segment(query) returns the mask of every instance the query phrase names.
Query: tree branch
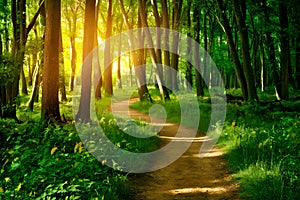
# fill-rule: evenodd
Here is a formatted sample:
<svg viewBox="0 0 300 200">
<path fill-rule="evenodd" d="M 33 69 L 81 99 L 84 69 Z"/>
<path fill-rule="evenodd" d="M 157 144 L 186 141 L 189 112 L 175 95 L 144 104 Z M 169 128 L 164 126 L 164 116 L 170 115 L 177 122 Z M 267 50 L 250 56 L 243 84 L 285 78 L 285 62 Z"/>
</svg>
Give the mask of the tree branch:
<svg viewBox="0 0 300 200">
<path fill-rule="evenodd" d="M 38 10 L 27 27 L 26 30 L 26 38 L 27 38 L 29 33 L 32 29 L 34 25 L 35 24 L 38 17 L 45 5 L 45 1 L 43 0 Z"/>
</svg>

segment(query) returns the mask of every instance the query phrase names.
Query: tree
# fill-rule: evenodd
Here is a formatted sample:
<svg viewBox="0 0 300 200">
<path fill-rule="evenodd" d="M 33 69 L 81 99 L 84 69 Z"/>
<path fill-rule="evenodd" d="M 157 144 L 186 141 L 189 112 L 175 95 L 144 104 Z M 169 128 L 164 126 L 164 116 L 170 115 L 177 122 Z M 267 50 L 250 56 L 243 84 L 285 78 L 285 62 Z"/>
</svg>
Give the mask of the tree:
<svg viewBox="0 0 300 200">
<path fill-rule="evenodd" d="M 200 57 L 200 48 L 198 44 L 200 44 L 200 27 L 201 29 L 200 22 L 200 12 L 197 7 L 194 7 L 194 22 L 196 23 L 195 30 L 195 36 L 194 36 L 197 43 L 194 47 L 194 59 L 195 65 L 196 83 L 196 90 L 197 96 L 204 96 L 203 85 L 202 87 L 203 80 L 200 73 L 200 62 L 201 64 Z"/>
<path fill-rule="evenodd" d="M 163 79 L 162 70 L 161 71 L 157 63 L 157 58 L 155 50 L 153 47 L 154 46 L 150 31 L 148 28 L 147 18 L 146 13 L 146 5 L 145 0 L 143 3 L 143 0 L 138 0 L 139 10 L 139 16 L 140 16 L 143 27 L 145 27 L 144 31 L 145 33 L 146 40 L 149 46 L 153 48 L 148 48 L 150 53 L 150 57 L 153 65 L 156 77 L 156 78 L 160 92 L 163 102 L 165 101 L 165 98 L 169 99 L 169 95 L 167 90 L 164 86 L 165 84 Z"/>
<path fill-rule="evenodd" d="M 130 55 L 132 58 L 133 65 L 135 70 L 137 83 L 138 89 L 139 100 L 143 100 L 145 95 L 149 96 L 151 101 L 151 98 L 149 94 L 145 78 L 143 71 L 143 69 L 140 65 L 141 59 L 143 58 L 139 57 L 138 51 L 134 51 L 135 47 L 134 44 L 136 43 L 135 40 L 134 36 L 132 32 L 130 23 L 129 22 L 127 13 L 126 13 L 123 0 L 120 0 L 120 6 L 122 14 L 126 28 L 128 32 L 129 39 L 129 43 L 130 47 L 132 50 L 130 53 Z"/>
<path fill-rule="evenodd" d="M 289 72 L 290 67 L 291 69 L 290 52 L 289 38 L 288 27 L 288 11 L 285 2 L 281 1 L 279 1 L 279 8 L 280 30 L 281 33 L 280 38 L 281 49 L 280 64 L 281 68 L 280 73 L 280 86 L 279 97 L 282 99 L 288 99 L 289 97 L 289 77 L 290 79 Z"/>
<path fill-rule="evenodd" d="M 79 18 L 80 17 L 83 0 L 73 0 L 69 1 L 63 1 L 63 3 L 66 3 L 65 9 L 63 13 L 64 13 L 64 17 L 67 21 L 68 25 L 69 36 L 71 47 L 71 70 L 69 87 L 70 91 L 73 91 L 74 87 L 74 83 L 76 70 L 77 66 L 77 55 L 78 53 L 76 47 L 76 39 L 78 36 L 78 32 L 77 28 L 78 28 L 77 22 Z"/>
<path fill-rule="evenodd" d="M 182 8 L 183 0 L 174 0 L 173 3 L 172 23 L 173 36 L 172 49 L 173 53 L 172 54 L 171 66 L 174 70 L 171 71 L 171 85 L 172 90 L 177 91 L 179 90 L 178 83 L 178 76 L 177 78 L 178 72 L 178 68 L 179 56 L 178 52 L 179 48 L 178 46 L 179 34 L 175 31 L 179 31 L 181 14 L 182 12 Z"/>
<path fill-rule="evenodd" d="M 247 85 L 244 73 L 240 62 L 238 53 L 236 48 L 228 18 L 227 17 L 226 11 L 222 0 L 216 0 L 218 7 L 222 17 L 223 23 L 219 20 L 219 22 L 227 36 L 227 41 L 229 46 L 229 50 L 234 64 L 235 73 L 237 77 L 237 79 L 241 88 L 244 100 L 247 100 L 248 98 L 248 92 Z"/>
<path fill-rule="evenodd" d="M 110 96 L 113 95 L 112 73 L 112 68 L 111 53 L 111 49 L 110 40 L 107 40 L 111 37 L 112 33 L 112 23 L 113 19 L 112 6 L 112 0 L 108 0 L 108 10 L 106 22 L 106 29 L 105 40 L 106 38 L 104 53 L 104 80 L 104 85 L 105 93 Z"/>
<path fill-rule="evenodd" d="M 95 24 L 96 0 L 86 0 L 85 6 L 84 27 L 83 52 L 83 62 L 81 80 L 81 95 L 78 113 L 77 113 L 75 118 L 76 120 L 80 120 L 83 122 L 89 122 L 90 120 L 90 111 L 91 89 L 92 67 L 92 59 L 87 59 L 89 54 L 92 52 L 94 45 L 94 35 L 95 37 L 94 30 Z"/>
<path fill-rule="evenodd" d="M 60 120 L 59 101 L 59 96 L 58 98 L 59 89 L 59 32 L 61 20 L 61 1 L 59 0 L 55 1 L 51 0 L 46 0 L 45 4 L 46 10 L 46 28 L 45 33 L 44 56 L 44 66 L 42 80 L 43 84 L 42 91 L 42 100 L 41 117 L 44 119 L 51 119 Z"/>
<path fill-rule="evenodd" d="M 254 80 L 254 75 L 251 63 L 251 59 L 249 49 L 249 40 L 247 27 L 245 22 L 246 20 L 246 2 L 237 0 L 233 0 L 234 9 L 235 13 L 236 20 L 239 31 L 241 44 L 242 52 L 243 64 L 243 68 L 245 75 L 248 93 L 248 97 L 251 101 L 254 100 L 258 100 L 258 98 Z"/>
</svg>

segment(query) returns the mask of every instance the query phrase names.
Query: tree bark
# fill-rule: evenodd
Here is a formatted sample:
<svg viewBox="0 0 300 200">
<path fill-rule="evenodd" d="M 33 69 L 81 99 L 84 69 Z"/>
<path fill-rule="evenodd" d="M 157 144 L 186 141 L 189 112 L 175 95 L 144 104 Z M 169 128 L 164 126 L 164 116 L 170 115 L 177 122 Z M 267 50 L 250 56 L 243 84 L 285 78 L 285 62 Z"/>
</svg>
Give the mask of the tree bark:
<svg viewBox="0 0 300 200">
<path fill-rule="evenodd" d="M 187 34 L 188 38 L 187 39 L 187 56 L 189 56 L 189 59 L 192 60 L 192 56 L 191 58 L 192 53 L 192 49 L 193 47 L 191 37 L 192 39 L 192 33 L 191 16 L 191 8 L 192 7 L 188 6 L 187 11 L 187 25 L 190 30 Z M 187 82 L 186 84 L 186 88 L 188 89 L 192 89 L 193 85 L 192 68 L 192 64 L 189 62 L 187 62 L 186 67 L 185 78 Z M 188 5 L 191 5 L 192 3 L 192 1 L 190 0 L 188 0 Z"/>
<path fill-rule="evenodd" d="M 61 101 L 67 101 L 66 91 L 65 82 L 65 75 L 64 58 L 63 51 L 62 34 L 62 30 L 60 26 L 59 35 L 59 67 L 60 71 L 59 80 L 59 85 L 61 96 Z"/>
<path fill-rule="evenodd" d="M 106 40 L 104 52 L 104 88 L 106 95 L 110 96 L 113 95 L 112 75 L 112 66 L 110 46 L 110 41 L 108 40 Z M 109 39 L 111 37 L 112 31 L 112 22 L 113 18 L 112 13 L 112 0 L 109 0 L 108 3 L 108 11 L 106 25 L 106 30 L 105 39 Z"/>
<path fill-rule="evenodd" d="M 174 31 L 178 31 L 180 24 L 180 19 L 182 10 L 182 6 L 183 0 L 174 0 L 173 3 L 173 7 L 172 26 L 173 34 L 172 51 L 176 53 L 172 53 L 171 67 L 173 68 L 171 75 L 172 85 L 172 89 L 173 91 L 177 91 L 179 90 L 178 83 L 178 72 L 179 52 L 179 44 L 178 42 L 179 38 L 179 34 L 176 32 Z"/>
<path fill-rule="evenodd" d="M 233 37 L 229 23 L 224 6 L 223 5 L 223 1 L 221 0 L 216 0 L 217 4 L 222 16 L 223 22 L 223 24 L 221 24 L 225 33 L 226 33 L 228 45 L 229 45 L 229 48 L 234 65 L 235 73 L 238 81 L 241 88 L 244 100 L 247 100 L 248 98 L 248 91 L 245 76 L 240 62 L 238 53 L 234 42 Z"/>
<path fill-rule="evenodd" d="M 170 90 L 172 87 L 171 71 L 169 70 L 171 66 L 170 56 L 170 52 L 168 50 L 170 49 L 169 38 L 169 16 L 168 5 L 167 0 L 163 0 L 161 1 L 162 7 L 162 17 L 163 27 L 165 30 L 163 35 L 164 47 L 165 51 L 164 52 L 164 64 L 166 67 L 165 74 L 165 78 L 167 86 Z"/>
<path fill-rule="evenodd" d="M 85 123 L 89 122 L 90 120 L 90 111 L 91 89 L 92 67 L 92 60 L 91 58 L 87 59 L 89 54 L 90 54 L 93 49 L 94 43 L 94 31 L 96 30 L 93 30 L 95 26 L 95 10 L 96 0 L 86 0 L 85 14 L 84 21 L 84 28 L 83 51 L 83 59 L 84 63 L 82 67 L 81 88 L 81 95 L 79 109 L 77 114 L 76 115 L 75 120 L 79 120 Z"/>
<path fill-rule="evenodd" d="M 196 90 L 197 96 L 204 96 L 204 92 L 202 84 L 203 82 L 203 77 L 201 77 L 200 70 L 200 52 L 200 48 L 198 44 L 200 43 L 200 13 L 197 7 L 194 10 L 194 21 L 196 22 L 195 31 L 195 39 L 197 43 L 194 47 L 194 59 L 195 65 L 196 83 Z"/>
<path fill-rule="evenodd" d="M 143 77 L 140 71 L 139 62 L 140 62 L 139 59 L 137 51 L 131 51 L 130 54 L 132 58 L 133 65 L 136 73 L 136 78 L 138 89 L 139 99 L 142 100 L 143 100 L 144 94 L 149 95 L 148 89 L 146 84 L 146 81 Z M 128 17 L 125 11 L 123 0 L 120 0 L 120 4 L 121 10 L 126 27 L 127 31 L 128 31 L 130 44 L 130 48 L 134 50 L 135 48 L 134 43 L 135 45 L 135 39 L 131 30 L 131 26 L 129 22 Z M 130 75 L 132 78 L 132 68 L 130 68 Z"/>
<path fill-rule="evenodd" d="M 42 81 L 43 82 L 42 93 L 42 100 L 41 117 L 46 120 L 51 119 L 60 120 L 59 101 L 58 92 L 59 94 L 59 31 L 61 24 L 61 7 L 60 9 L 61 4 L 61 0 L 54 1 L 50 0 L 46 0 L 46 27 L 45 36 L 44 59 L 44 65 Z"/>
<path fill-rule="evenodd" d="M 280 85 L 281 89 L 279 94 L 281 99 L 283 99 L 287 100 L 289 97 L 289 69 L 291 68 L 290 53 L 289 37 L 288 28 L 288 12 L 287 7 L 284 2 L 279 1 L 279 15 L 281 31 L 280 40 L 281 47 L 280 62 L 281 69 L 280 72 Z"/>
<path fill-rule="evenodd" d="M 154 48 L 148 48 L 148 49 L 150 53 L 151 60 L 153 65 L 156 77 L 163 103 L 165 101 L 165 97 L 167 99 L 169 99 L 169 95 L 167 89 L 163 86 L 165 85 L 161 71 L 159 69 L 157 62 L 157 57 Z M 150 31 L 149 32 L 148 26 L 146 12 L 146 3 L 141 0 L 138 0 L 139 8 L 139 12 L 142 24 L 145 29 L 144 29 L 146 40 L 149 46 L 152 47 L 154 46 Z"/>
<path fill-rule="evenodd" d="M 249 40 L 247 27 L 245 22 L 246 18 L 245 12 L 246 12 L 245 4 L 242 2 L 238 0 L 233 0 L 235 15 L 237 24 L 239 31 L 241 44 L 242 52 L 243 64 L 243 68 L 245 75 L 249 98 L 251 102 L 252 101 L 254 100 L 258 101 L 258 98 L 254 80 L 254 75 L 251 64 L 251 59 L 249 49 Z"/>
<path fill-rule="evenodd" d="M 296 82 L 296 87 L 299 91 L 300 89 L 300 35 L 299 33 L 296 39 L 296 80 L 295 78 Z"/>
</svg>

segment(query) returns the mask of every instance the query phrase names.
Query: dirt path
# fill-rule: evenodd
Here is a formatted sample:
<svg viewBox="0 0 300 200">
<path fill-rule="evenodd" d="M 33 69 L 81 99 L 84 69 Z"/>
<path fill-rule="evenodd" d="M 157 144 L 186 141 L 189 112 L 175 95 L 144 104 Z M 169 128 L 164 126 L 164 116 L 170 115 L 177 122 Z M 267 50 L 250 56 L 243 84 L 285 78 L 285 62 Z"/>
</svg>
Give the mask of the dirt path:
<svg viewBox="0 0 300 200">
<path fill-rule="evenodd" d="M 219 199 L 226 200 L 240 199 L 238 193 L 238 184 L 232 181 L 229 171 L 221 152 L 218 148 L 214 148 L 206 158 L 198 158 L 199 150 L 206 137 L 198 136 L 194 140 L 188 150 L 177 160 L 170 165 L 157 171 L 143 174 L 132 174 L 129 179 L 130 183 L 136 186 L 132 199 L 141 200 L 176 200 L 186 199 L 193 200 L 215 200 Z M 142 119 L 150 122 L 149 116 L 147 115 L 128 108 L 128 102 L 124 101 L 113 104 L 113 111 L 122 114 L 128 115 L 128 113 L 134 118 Z M 164 126 L 160 131 L 161 145 L 163 146 L 169 142 L 178 130 L 178 124 L 168 123 L 168 126 Z M 185 138 L 182 140 L 178 140 L 178 142 L 186 142 L 186 140 L 192 140 L 192 138 Z"/>
</svg>

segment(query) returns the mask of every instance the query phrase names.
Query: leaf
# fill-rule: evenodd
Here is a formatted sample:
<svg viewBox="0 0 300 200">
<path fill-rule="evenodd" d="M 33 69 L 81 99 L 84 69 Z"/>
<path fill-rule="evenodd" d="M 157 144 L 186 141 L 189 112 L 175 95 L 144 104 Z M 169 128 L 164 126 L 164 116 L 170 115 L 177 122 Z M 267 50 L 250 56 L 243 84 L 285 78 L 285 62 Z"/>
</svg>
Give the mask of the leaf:
<svg viewBox="0 0 300 200">
<path fill-rule="evenodd" d="M 11 170 L 13 171 L 19 168 L 20 164 L 21 163 L 13 163 L 11 166 Z"/>
</svg>

